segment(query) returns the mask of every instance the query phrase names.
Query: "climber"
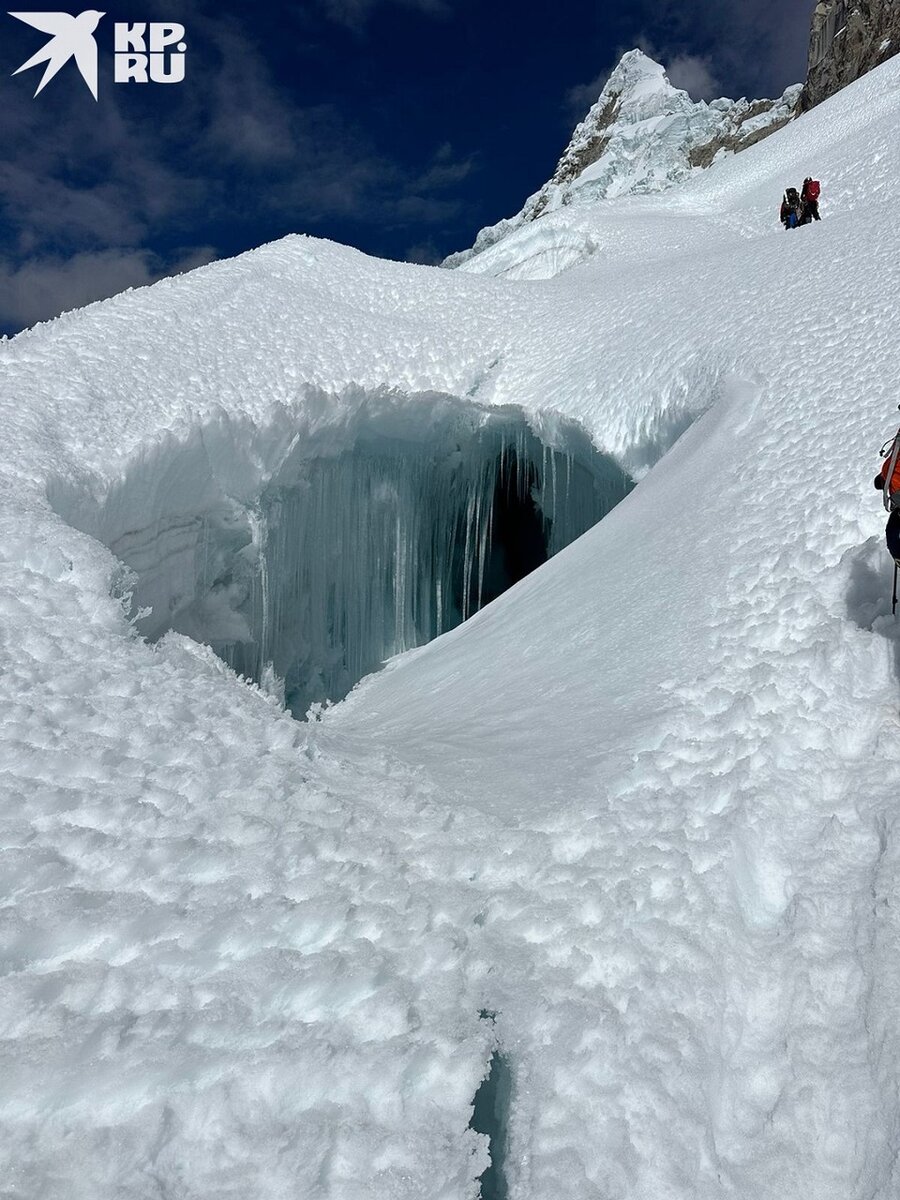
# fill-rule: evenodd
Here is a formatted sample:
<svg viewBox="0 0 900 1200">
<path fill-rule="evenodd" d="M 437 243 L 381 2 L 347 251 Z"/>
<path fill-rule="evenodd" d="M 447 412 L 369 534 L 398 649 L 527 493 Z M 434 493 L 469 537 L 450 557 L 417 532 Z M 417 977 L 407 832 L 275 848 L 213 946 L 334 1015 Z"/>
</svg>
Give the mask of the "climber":
<svg viewBox="0 0 900 1200">
<path fill-rule="evenodd" d="M 801 196 L 800 224 L 808 224 L 811 220 L 820 221 L 818 205 L 820 191 L 820 182 L 807 176 L 804 180 Z"/>
<path fill-rule="evenodd" d="M 799 223 L 800 201 L 796 188 L 788 187 L 785 192 L 780 211 L 780 219 L 786 230 L 796 228 Z"/>
<path fill-rule="evenodd" d="M 898 569 L 900 565 L 900 429 L 892 440 L 882 447 L 881 453 L 884 460 L 880 470 L 874 481 L 875 488 L 883 493 L 884 505 L 889 514 L 885 530 L 886 541 L 888 550 L 894 560 L 894 582 L 892 602 L 892 612 L 896 612 Z"/>
</svg>

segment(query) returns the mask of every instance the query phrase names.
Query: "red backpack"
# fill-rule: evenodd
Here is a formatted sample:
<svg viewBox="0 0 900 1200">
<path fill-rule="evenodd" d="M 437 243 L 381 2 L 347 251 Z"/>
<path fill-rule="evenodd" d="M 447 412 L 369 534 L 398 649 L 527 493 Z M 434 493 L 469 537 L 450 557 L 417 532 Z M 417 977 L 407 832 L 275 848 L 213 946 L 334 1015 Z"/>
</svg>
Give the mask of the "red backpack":
<svg viewBox="0 0 900 1200">
<path fill-rule="evenodd" d="M 818 200 L 820 193 L 820 183 L 815 180 L 810 180 L 806 186 L 806 194 L 808 199 L 814 201 Z"/>
<path fill-rule="evenodd" d="M 884 480 L 883 489 L 883 500 L 885 509 L 890 513 L 900 509 L 900 429 L 893 440 L 882 447 L 881 453 L 884 460 L 880 473 L 880 477 Z"/>
</svg>

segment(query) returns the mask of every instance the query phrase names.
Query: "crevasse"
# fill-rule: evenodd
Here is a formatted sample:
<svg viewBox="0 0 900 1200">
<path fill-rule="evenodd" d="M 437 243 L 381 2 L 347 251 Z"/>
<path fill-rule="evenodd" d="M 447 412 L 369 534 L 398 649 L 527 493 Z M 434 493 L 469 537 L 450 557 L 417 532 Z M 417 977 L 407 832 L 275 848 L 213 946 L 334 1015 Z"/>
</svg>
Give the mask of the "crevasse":
<svg viewBox="0 0 900 1200">
<path fill-rule="evenodd" d="M 540 436 L 522 411 L 433 396 L 407 398 L 401 409 L 394 395 L 363 398 L 339 425 L 288 435 L 282 419 L 270 431 L 206 428 L 137 460 L 99 501 L 58 484 L 50 497 L 70 522 L 100 538 L 136 574 L 135 605 L 147 611 L 136 623 L 150 641 L 173 629 L 208 644 L 237 672 L 280 692 L 295 715 L 302 717 L 313 703 L 337 700 L 392 655 L 416 647 L 457 626 L 603 517 L 628 492 L 631 482 L 613 460 L 597 452 L 577 423 L 546 419 Z"/>
</svg>

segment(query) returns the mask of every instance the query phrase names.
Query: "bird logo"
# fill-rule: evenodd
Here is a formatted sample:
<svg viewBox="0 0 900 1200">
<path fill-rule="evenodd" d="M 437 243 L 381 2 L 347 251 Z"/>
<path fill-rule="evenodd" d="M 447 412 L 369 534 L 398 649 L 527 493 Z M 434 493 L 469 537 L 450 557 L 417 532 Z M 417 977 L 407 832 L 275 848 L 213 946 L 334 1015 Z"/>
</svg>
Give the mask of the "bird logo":
<svg viewBox="0 0 900 1200">
<path fill-rule="evenodd" d="M 94 98 L 98 100 L 98 51 L 94 33 L 100 20 L 106 14 L 93 10 L 88 10 L 76 16 L 66 13 L 8 13 L 13 17 L 51 36 L 51 40 L 16 70 L 14 75 L 46 61 L 47 67 L 35 93 L 35 98 L 72 57 Z"/>
</svg>

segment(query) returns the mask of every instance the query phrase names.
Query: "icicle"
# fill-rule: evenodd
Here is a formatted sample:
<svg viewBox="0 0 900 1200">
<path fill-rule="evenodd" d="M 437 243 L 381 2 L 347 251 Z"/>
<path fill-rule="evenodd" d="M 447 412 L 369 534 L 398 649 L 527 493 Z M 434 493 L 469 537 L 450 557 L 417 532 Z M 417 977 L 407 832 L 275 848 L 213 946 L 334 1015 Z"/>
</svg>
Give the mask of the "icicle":
<svg viewBox="0 0 900 1200">
<path fill-rule="evenodd" d="M 474 492 L 470 491 L 467 502 L 466 513 L 466 530 L 464 551 L 463 589 L 462 608 L 463 620 L 467 620 L 470 614 L 469 607 L 469 602 L 471 586 L 471 571 L 472 563 L 471 559 L 472 533 L 474 518 L 475 497 Z"/>
<path fill-rule="evenodd" d="M 481 610 L 483 597 L 484 555 L 483 537 L 482 533 L 484 521 L 483 516 L 485 490 L 487 485 L 486 480 L 486 465 L 482 463 L 477 479 L 474 534 L 475 554 L 474 564 L 476 571 L 476 598 L 475 611 Z"/>
<path fill-rule="evenodd" d="M 569 540 L 568 535 L 569 529 L 572 525 L 572 494 L 571 490 L 572 480 L 572 456 L 571 452 L 567 450 L 565 455 L 566 471 L 566 479 L 565 502 L 564 511 L 566 519 L 566 545 Z"/>
<path fill-rule="evenodd" d="M 274 698 L 283 709 L 285 705 L 285 681 L 276 675 L 272 663 L 268 662 L 263 669 L 259 682 L 261 690 Z"/>
<path fill-rule="evenodd" d="M 555 450 L 550 450 L 551 484 L 551 505 L 549 517 L 551 524 L 551 537 L 553 537 L 558 523 L 557 490 L 557 466 L 558 456 Z M 552 544 L 551 549 L 552 554 L 558 547 Z"/>
<path fill-rule="evenodd" d="M 268 526 L 267 515 L 262 508 L 250 508 L 247 513 L 248 523 L 250 527 L 252 541 L 257 557 L 260 598 L 260 629 L 255 677 L 260 680 L 267 667 L 273 667 L 269 655 L 269 632 L 270 602 L 268 548 Z"/>
<path fill-rule="evenodd" d="M 489 478 L 490 497 L 491 501 L 487 508 L 487 516 L 483 533 L 483 539 L 481 551 L 481 571 L 479 579 L 479 609 L 483 604 L 483 581 L 485 567 L 491 552 L 492 544 L 494 508 L 493 496 L 500 480 L 495 471 Z"/>
<path fill-rule="evenodd" d="M 395 640 L 398 650 L 405 648 L 404 643 L 406 612 L 406 565 L 404 553 L 404 543 L 401 518 L 398 512 L 395 518 L 394 579 L 394 618 Z"/>
</svg>

